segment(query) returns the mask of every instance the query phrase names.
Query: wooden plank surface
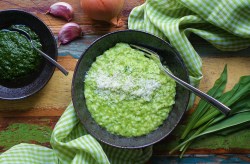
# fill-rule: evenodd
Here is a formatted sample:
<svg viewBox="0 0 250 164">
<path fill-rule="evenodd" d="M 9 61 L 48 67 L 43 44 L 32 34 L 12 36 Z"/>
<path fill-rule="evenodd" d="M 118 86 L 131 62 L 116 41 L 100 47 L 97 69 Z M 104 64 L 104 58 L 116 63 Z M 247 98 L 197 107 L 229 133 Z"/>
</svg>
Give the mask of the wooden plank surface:
<svg viewBox="0 0 250 164">
<path fill-rule="evenodd" d="M 4 152 L 10 147 L 21 142 L 35 143 L 49 147 L 49 134 L 45 137 L 39 137 L 42 133 L 50 134 L 57 121 L 71 100 L 71 83 L 74 70 L 77 60 L 88 46 L 96 39 L 102 35 L 113 31 L 127 29 L 127 18 L 132 8 L 143 3 L 143 0 L 134 0 L 126 1 L 122 14 L 122 19 L 125 25 L 120 28 L 116 28 L 105 23 L 91 20 L 81 9 L 78 0 L 65 0 L 73 6 L 75 12 L 73 22 L 79 23 L 85 34 L 84 37 L 73 42 L 65 46 L 60 46 L 58 62 L 71 72 L 66 78 L 62 73 L 56 70 L 53 76 L 45 88 L 33 96 L 23 100 L 13 101 L 8 101 L 0 100 L 0 152 Z M 195 48 L 202 57 L 203 65 L 203 78 L 200 85 L 201 90 L 206 91 L 211 87 L 223 69 L 224 65 L 228 65 L 229 78 L 226 90 L 228 90 L 238 81 L 240 76 L 246 75 L 250 75 L 250 51 L 244 50 L 240 52 L 220 52 L 205 42 L 201 42 L 194 39 L 193 42 Z M 21 9 L 33 13 L 43 20 L 50 28 L 56 36 L 59 30 L 66 22 L 64 20 L 43 14 L 48 10 L 49 6 L 58 0 L 0 0 L 0 10 L 13 9 Z M 248 148 L 240 148 L 237 144 L 225 143 L 224 147 L 219 147 L 215 143 L 209 146 L 198 142 L 200 144 L 195 146 L 186 154 L 224 154 L 229 153 L 234 154 L 243 153 L 243 156 L 233 156 L 238 159 L 249 162 L 250 146 L 250 142 Z M 168 145 L 174 139 L 168 138 L 155 145 L 154 150 L 154 156 L 152 160 L 158 163 L 165 163 L 173 160 L 178 161 L 175 156 L 168 157 Z M 203 158 L 217 160 L 232 159 L 232 154 L 228 156 L 202 156 L 185 156 L 183 162 L 190 160 L 194 161 Z M 238 139 L 234 136 L 222 138 L 217 141 L 225 141 L 229 138 L 231 140 Z M 246 131 L 243 136 L 250 137 L 250 132 Z M 28 133 L 30 137 L 25 139 L 24 133 Z M 202 140 L 208 143 L 212 142 L 206 138 Z M 14 135 L 20 135 L 16 139 Z M 186 113 L 185 118 L 190 114 Z M 27 129 L 33 129 L 29 132 Z M 8 140 L 8 144 L 4 143 Z M 195 105 L 198 104 L 196 100 Z"/>
<path fill-rule="evenodd" d="M 69 76 L 65 76 L 58 70 L 56 70 L 52 78 L 46 86 L 38 93 L 33 96 L 26 99 L 11 102 L 3 100 L 0 101 L 0 116 L 10 116 L 14 117 L 25 116 L 60 116 L 64 110 L 71 100 L 71 85 L 74 68 L 78 60 L 68 56 L 66 57 L 59 57 L 58 61 L 63 65 L 70 71 Z M 203 75 L 204 77 L 201 82 L 200 87 L 201 90 L 206 91 L 211 88 L 214 82 L 219 76 L 225 64 L 229 65 L 228 66 L 228 83 L 226 89 L 227 90 L 231 89 L 235 83 L 239 80 L 240 76 L 249 75 L 250 73 L 250 66 L 249 68 L 250 58 L 248 57 L 229 57 L 219 58 L 203 57 Z M 31 103 L 35 101 L 37 103 Z M 36 101 L 39 100 L 39 102 Z M 25 112 L 22 111 L 25 110 Z"/>
</svg>

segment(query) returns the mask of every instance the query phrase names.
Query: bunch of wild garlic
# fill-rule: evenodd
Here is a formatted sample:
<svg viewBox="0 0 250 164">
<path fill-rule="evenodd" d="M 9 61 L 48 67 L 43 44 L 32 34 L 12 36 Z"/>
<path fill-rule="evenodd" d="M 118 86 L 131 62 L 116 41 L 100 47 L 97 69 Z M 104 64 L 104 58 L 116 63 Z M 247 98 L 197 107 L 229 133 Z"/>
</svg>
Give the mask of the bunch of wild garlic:
<svg viewBox="0 0 250 164">
<path fill-rule="evenodd" d="M 232 133 L 250 126 L 250 76 L 245 76 L 241 77 L 239 81 L 233 88 L 233 89 L 223 94 L 227 81 L 227 66 L 225 66 L 224 70 L 221 75 L 219 79 L 217 79 L 214 85 L 207 93 L 212 96 L 231 108 L 230 116 L 225 116 L 216 109 L 201 99 L 196 109 L 192 114 L 190 120 L 186 126 L 184 131 L 181 136 L 182 143 L 175 147 L 170 153 L 172 153 L 178 149 L 181 153 L 181 157 L 194 140 L 199 137 L 208 134 L 216 132 L 226 135 Z"/>
</svg>

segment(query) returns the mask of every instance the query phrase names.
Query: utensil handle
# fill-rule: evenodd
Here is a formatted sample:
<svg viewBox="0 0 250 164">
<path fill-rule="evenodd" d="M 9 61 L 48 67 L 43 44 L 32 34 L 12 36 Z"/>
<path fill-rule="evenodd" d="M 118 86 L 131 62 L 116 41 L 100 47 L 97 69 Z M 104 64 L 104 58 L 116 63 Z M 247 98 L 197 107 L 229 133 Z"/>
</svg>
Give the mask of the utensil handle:
<svg viewBox="0 0 250 164">
<path fill-rule="evenodd" d="M 32 45 L 40 54 L 48 60 L 54 65 L 66 76 L 68 75 L 68 71 L 62 66 L 49 56 L 34 46 L 33 46 L 33 42 Z"/>
<path fill-rule="evenodd" d="M 220 110 L 224 115 L 228 115 L 230 113 L 231 109 L 219 101 L 207 94 L 203 92 L 189 84 L 173 75 L 167 70 L 163 67 L 162 67 L 165 73 L 172 77 L 172 78 L 176 80 L 177 83 L 181 85 L 187 89 L 192 91 L 195 94 L 212 105 L 213 106 Z"/>
</svg>

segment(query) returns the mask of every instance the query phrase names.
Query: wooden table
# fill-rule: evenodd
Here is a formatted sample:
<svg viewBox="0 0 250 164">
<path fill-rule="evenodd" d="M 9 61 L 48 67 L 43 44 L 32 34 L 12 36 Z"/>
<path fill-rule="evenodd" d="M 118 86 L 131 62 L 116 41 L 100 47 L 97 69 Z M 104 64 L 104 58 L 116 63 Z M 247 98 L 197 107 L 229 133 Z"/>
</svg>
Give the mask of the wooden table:
<svg viewBox="0 0 250 164">
<path fill-rule="evenodd" d="M 70 71 L 69 76 L 65 77 L 62 73 L 56 70 L 52 78 L 45 88 L 33 96 L 23 100 L 13 101 L 8 101 L 0 100 L 0 152 L 3 152 L 12 146 L 22 142 L 34 143 L 50 147 L 49 142 L 51 131 L 71 100 L 71 83 L 72 77 L 77 60 L 88 46 L 96 39 L 106 33 L 118 30 L 127 29 L 127 19 L 132 8 L 143 3 L 143 0 L 134 0 L 126 1 L 122 14 L 122 19 L 125 23 L 123 27 L 119 28 L 112 27 L 106 23 L 91 20 L 83 12 L 80 7 L 79 0 L 64 0 L 73 6 L 75 12 L 73 22 L 80 24 L 85 34 L 84 37 L 64 46 L 60 46 L 59 51 L 59 56 L 58 60 L 66 69 Z M 165 139 L 154 146 L 153 156 L 150 162 L 154 163 L 181 162 L 179 163 L 200 162 L 250 162 L 250 130 L 247 129 L 235 135 L 224 137 L 212 135 L 201 139 L 194 144 L 183 159 L 179 159 L 176 155 L 168 156 L 169 147 L 177 140 L 174 137 Z M 230 89 L 238 81 L 240 76 L 246 75 L 250 75 L 250 57 L 249 49 L 237 52 L 222 52 L 217 50 L 200 38 L 191 36 L 191 40 L 195 48 L 202 57 L 203 63 L 203 73 L 204 77 L 201 82 L 200 89 L 206 91 L 210 88 L 221 72 L 225 64 L 228 64 L 229 79 L 226 90 Z M 0 9 L 21 9 L 33 13 L 44 21 L 50 28 L 56 36 L 61 27 L 67 22 L 63 20 L 44 14 L 48 9 L 50 5 L 58 0 L 0 0 Z M 190 112 L 187 112 L 184 117 L 183 124 Z"/>
</svg>

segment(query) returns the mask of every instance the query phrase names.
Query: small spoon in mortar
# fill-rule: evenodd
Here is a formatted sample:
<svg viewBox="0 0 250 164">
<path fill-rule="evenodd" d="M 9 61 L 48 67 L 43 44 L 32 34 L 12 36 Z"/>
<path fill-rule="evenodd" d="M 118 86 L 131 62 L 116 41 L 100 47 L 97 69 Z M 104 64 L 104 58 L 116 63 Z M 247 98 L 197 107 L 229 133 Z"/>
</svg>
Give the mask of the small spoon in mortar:
<svg viewBox="0 0 250 164">
<path fill-rule="evenodd" d="M 51 63 L 55 66 L 66 76 L 68 75 L 68 71 L 56 61 L 53 59 L 48 55 L 43 52 L 34 46 L 34 45 L 33 41 L 28 33 L 23 30 L 15 28 L 12 28 L 4 30 L 7 31 L 14 31 L 19 33 L 23 35 L 27 38 L 28 42 L 29 40 L 31 44 L 34 49 L 41 55 L 45 58 Z"/>
</svg>

